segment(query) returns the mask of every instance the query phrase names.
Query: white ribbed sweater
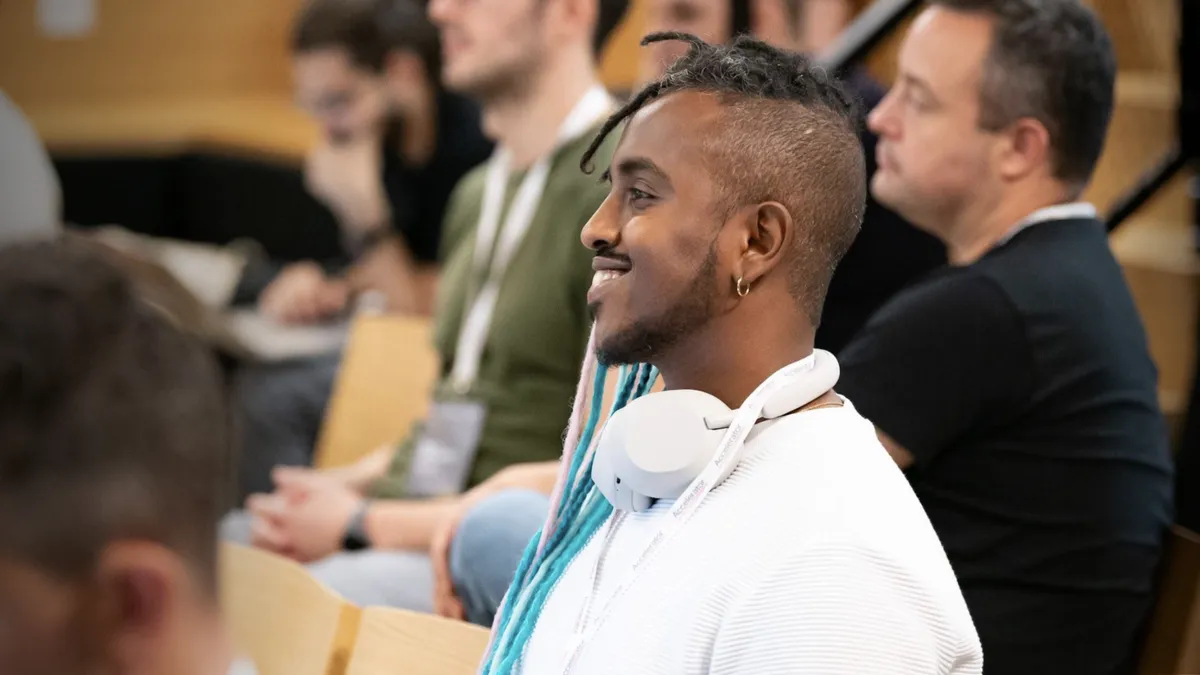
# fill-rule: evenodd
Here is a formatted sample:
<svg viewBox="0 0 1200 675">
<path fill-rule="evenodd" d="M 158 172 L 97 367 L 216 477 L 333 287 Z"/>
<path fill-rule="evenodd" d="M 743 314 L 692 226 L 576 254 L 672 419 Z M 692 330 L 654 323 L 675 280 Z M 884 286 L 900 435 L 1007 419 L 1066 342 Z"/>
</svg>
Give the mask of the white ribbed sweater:
<svg viewBox="0 0 1200 675">
<path fill-rule="evenodd" d="M 744 459 L 727 480 L 715 489 L 687 524 L 655 554 L 576 658 L 570 675 L 769 675 L 980 674 L 983 660 L 977 636 L 951 568 L 923 510 L 904 477 L 876 439 L 873 426 L 849 406 L 813 410 L 758 425 L 748 439 Z M 549 597 L 526 650 L 522 672 L 526 675 L 563 674 L 568 650 L 592 583 L 592 569 L 605 546 L 607 526 L 578 555 Z M 626 515 L 610 540 L 589 614 L 589 627 L 658 526 L 668 504 L 659 503 L 648 513 Z"/>
</svg>

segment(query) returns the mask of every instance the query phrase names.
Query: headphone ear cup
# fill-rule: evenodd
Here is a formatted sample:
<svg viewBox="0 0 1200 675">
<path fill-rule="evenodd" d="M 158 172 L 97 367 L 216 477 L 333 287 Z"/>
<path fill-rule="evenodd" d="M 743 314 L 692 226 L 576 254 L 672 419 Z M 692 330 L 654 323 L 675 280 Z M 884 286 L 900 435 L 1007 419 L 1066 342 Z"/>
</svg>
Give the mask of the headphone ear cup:
<svg viewBox="0 0 1200 675">
<path fill-rule="evenodd" d="M 675 499 L 699 473 L 711 458 L 724 432 L 707 429 L 705 417 L 727 415 L 730 411 L 720 400 L 708 394 L 692 390 L 669 390 L 644 396 L 631 402 L 608 419 L 598 437 L 592 469 L 592 480 L 614 507 L 624 511 L 646 511 L 656 499 Z"/>
</svg>

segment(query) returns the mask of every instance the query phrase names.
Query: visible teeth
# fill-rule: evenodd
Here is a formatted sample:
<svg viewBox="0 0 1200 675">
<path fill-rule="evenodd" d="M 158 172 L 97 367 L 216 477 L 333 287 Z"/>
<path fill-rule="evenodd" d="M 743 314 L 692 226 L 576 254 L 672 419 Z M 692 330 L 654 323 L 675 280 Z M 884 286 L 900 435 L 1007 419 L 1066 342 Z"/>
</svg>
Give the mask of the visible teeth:
<svg viewBox="0 0 1200 675">
<path fill-rule="evenodd" d="M 595 287 L 603 283 L 616 279 L 625 273 L 621 271 L 611 270 L 604 270 L 595 272 L 591 286 Z"/>
</svg>

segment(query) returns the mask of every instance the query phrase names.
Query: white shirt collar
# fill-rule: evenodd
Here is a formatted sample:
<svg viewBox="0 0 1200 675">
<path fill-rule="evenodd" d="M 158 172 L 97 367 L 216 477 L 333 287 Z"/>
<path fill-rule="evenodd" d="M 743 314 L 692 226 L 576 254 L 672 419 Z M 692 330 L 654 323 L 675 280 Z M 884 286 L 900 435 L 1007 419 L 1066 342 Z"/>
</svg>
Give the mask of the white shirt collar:
<svg viewBox="0 0 1200 675">
<path fill-rule="evenodd" d="M 1045 207 L 1037 210 L 1027 216 L 1019 222 L 997 241 L 993 248 L 1002 246 L 1023 230 L 1033 225 L 1050 221 L 1076 219 L 1094 219 L 1098 217 L 1098 211 L 1094 205 L 1087 202 L 1078 201 Z"/>
</svg>

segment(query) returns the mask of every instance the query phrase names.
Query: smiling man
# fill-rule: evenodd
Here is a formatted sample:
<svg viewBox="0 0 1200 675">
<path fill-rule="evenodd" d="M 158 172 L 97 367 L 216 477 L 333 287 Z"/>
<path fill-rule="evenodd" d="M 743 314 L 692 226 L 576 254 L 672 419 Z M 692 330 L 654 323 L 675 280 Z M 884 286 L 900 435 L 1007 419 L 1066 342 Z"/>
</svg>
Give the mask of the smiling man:
<svg viewBox="0 0 1200 675">
<path fill-rule="evenodd" d="M 585 166 L 616 126 L 628 120 L 613 156 L 610 194 L 583 231 L 582 241 L 597 254 L 589 300 L 596 316 L 595 351 L 603 364 L 654 364 L 670 390 L 635 401 L 616 415 L 687 400 L 739 411 L 731 428 L 748 430 L 743 448 L 731 430 L 733 455 L 691 446 L 703 463 L 740 455 L 725 481 L 693 480 L 686 499 L 661 498 L 651 506 L 614 511 L 608 492 L 572 469 L 566 473 L 544 546 L 532 551 L 506 601 L 484 667 L 486 673 L 830 673 L 980 673 L 979 644 L 951 568 L 916 498 L 862 416 L 831 390 L 837 363 L 826 352 L 813 353 L 813 338 L 832 271 L 860 228 L 865 193 L 863 159 L 856 135 L 857 115 L 847 93 L 804 59 L 747 37 L 717 48 L 685 34 L 667 33 L 646 38 L 687 40 L 690 52 L 610 119 L 584 158 Z M 685 424 L 705 425 L 692 406 L 667 409 L 681 424 L 653 431 L 659 420 L 645 414 L 614 442 L 607 427 L 596 449 L 596 468 L 609 451 L 628 451 L 639 435 L 694 434 Z M 808 400 L 767 421 L 758 393 L 783 381 L 805 386 Z M 590 472 L 588 460 L 575 464 L 569 451 L 565 465 Z M 653 457 L 664 451 L 658 444 L 644 448 Z"/>
</svg>

